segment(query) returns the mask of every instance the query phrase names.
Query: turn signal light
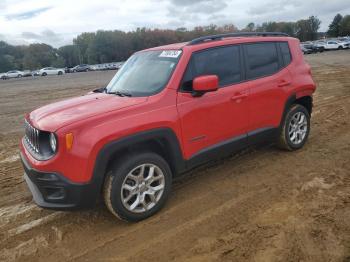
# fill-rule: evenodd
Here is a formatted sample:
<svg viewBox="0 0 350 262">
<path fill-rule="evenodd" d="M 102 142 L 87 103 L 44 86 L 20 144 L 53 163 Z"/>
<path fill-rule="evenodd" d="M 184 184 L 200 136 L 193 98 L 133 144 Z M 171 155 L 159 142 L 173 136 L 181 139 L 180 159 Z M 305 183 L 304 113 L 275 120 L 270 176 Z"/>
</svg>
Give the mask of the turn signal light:
<svg viewBox="0 0 350 262">
<path fill-rule="evenodd" d="M 67 135 L 66 133 L 66 149 L 69 150 L 72 148 L 73 142 L 74 139 L 72 138 L 74 138 L 72 133 L 68 133 Z"/>
</svg>

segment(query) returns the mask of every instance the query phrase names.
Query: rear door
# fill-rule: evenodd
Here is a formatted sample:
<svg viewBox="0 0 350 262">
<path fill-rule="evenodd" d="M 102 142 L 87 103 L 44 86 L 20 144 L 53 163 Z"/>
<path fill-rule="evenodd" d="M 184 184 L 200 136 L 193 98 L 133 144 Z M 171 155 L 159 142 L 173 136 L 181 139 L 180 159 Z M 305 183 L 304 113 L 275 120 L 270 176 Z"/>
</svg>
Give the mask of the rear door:
<svg viewBox="0 0 350 262">
<path fill-rule="evenodd" d="M 246 77 L 250 85 L 250 97 L 249 101 L 251 110 L 249 128 L 249 132 L 253 134 L 277 127 L 279 126 L 285 100 L 285 89 L 288 88 L 291 83 L 291 76 L 287 66 L 291 61 L 288 43 L 286 42 L 260 42 L 258 43 L 252 43 L 243 45 L 246 65 Z"/>
<path fill-rule="evenodd" d="M 194 53 L 184 75 L 181 88 L 178 94 L 177 103 L 178 111 L 181 119 L 183 143 L 185 148 L 185 155 L 187 159 L 202 150 L 210 150 L 211 147 L 216 146 L 233 138 L 241 139 L 245 141 L 248 122 L 249 117 L 247 100 L 249 92 L 247 83 L 241 83 L 242 79 L 243 67 L 241 61 L 241 49 L 239 45 L 218 47 Z M 195 77 L 203 75 L 214 75 L 219 76 L 219 89 L 214 92 L 209 92 L 199 97 L 192 96 L 192 82 Z"/>
</svg>

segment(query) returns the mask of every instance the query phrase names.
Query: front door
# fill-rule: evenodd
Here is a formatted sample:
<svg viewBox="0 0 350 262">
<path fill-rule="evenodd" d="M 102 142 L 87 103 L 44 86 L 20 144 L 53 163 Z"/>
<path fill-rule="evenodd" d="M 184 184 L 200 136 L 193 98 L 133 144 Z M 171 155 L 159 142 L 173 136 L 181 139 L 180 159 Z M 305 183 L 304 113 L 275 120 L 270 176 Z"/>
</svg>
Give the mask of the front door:
<svg viewBox="0 0 350 262">
<path fill-rule="evenodd" d="M 249 121 L 249 110 L 248 106 L 249 92 L 249 88 L 247 83 L 240 83 L 242 78 L 240 45 L 235 46 L 228 46 L 210 49 L 194 53 L 188 66 L 183 79 L 181 89 L 178 94 L 177 103 L 178 111 L 181 119 L 183 143 L 185 151 L 185 157 L 188 159 L 199 153 L 212 148 L 233 139 L 241 139 L 245 141 L 246 134 Z M 199 97 L 192 96 L 192 82 L 195 77 L 203 75 L 214 75 L 219 76 L 219 90 L 213 92 L 209 92 Z"/>
</svg>

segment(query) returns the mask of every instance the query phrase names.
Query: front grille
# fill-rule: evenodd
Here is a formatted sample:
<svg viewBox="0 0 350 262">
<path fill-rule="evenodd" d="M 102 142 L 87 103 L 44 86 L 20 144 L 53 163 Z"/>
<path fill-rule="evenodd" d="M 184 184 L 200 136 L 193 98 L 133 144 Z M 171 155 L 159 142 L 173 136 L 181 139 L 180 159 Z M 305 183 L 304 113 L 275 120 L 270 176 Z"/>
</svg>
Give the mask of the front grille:
<svg viewBox="0 0 350 262">
<path fill-rule="evenodd" d="M 39 141 L 40 135 L 40 130 L 39 130 L 35 128 L 26 120 L 24 125 L 25 129 L 25 135 L 24 137 L 26 141 L 30 148 L 31 149 L 35 152 L 39 154 L 40 152 L 40 139 Z"/>
</svg>

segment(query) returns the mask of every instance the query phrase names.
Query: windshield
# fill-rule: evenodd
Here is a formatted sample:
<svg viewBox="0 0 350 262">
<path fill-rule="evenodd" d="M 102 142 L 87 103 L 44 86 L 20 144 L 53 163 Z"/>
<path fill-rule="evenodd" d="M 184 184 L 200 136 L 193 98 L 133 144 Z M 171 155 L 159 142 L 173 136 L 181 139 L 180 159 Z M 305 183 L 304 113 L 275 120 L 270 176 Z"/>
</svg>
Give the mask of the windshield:
<svg viewBox="0 0 350 262">
<path fill-rule="evenodd" d="M 133 96 L 149 96 L 157 93 L 163 90 L 176 66 L 182 51 L 178 50 L 173 50 L 171 51 L 148 51 L 137 53 L 130 57 L 113 78 L 106 88 L 108 93 L 127 93 Z"/>
</svg>

